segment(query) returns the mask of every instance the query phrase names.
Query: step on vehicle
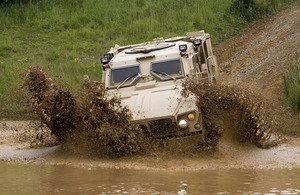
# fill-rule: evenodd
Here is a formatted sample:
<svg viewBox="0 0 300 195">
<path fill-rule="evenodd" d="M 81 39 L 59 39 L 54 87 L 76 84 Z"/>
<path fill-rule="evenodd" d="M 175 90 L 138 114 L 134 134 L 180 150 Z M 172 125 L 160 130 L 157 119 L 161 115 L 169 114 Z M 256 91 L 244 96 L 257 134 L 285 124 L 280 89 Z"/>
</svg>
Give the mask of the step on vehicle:
<svg viewBox="0 0 300 195">
<path fill-rule="evenodd" d="M 143 132 L 154 138 L 166 138 L 190 135 L 194 134 L 201 135 L 202 139 L 204 138 L 203 120 L 202 115 L 197 106 L 198 103 L 196 98 L 192 96 L 184 97 L 181 92 L 182 88 L 181 84 L 187 78 L 191 78 L 207 80 L 213 82 L 216 78 L 218 74 L 218 67 L 215 55 L 213 53 L 210 35 L 203 31 L 189 32 L 186 36 L 175 37 L 167 39 L 157 38 L 152 41 L 133 45 L 129 45 L 121 47 L 117 45 L 113 48 L 101 58 L 103 69 L 102 81 L 111 94 L 119 96 L 123 104 L 129 108 L 132 113 L 132 122 L 139 124 Z"/>
</svg>

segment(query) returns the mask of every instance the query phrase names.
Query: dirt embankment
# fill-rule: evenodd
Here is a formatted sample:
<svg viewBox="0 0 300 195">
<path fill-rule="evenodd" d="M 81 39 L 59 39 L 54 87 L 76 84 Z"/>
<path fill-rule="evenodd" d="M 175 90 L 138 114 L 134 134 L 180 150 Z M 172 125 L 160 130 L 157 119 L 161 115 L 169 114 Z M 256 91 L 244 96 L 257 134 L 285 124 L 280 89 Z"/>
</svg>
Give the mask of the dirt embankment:
<svg viewBox="0 0 300 195">
<path fill-rule="evenodd" d="M 235 36 L 231 37 L 225 42 L 215 47 L 215 51 L 220 65 L 222 82 L 247 88 L 260 92 L 264 98 L 273 103 L 274 107 L 274 117 L 282 131 L 290 129 L 300 129 L 300 120 L 291 114 L 287 108 L 282 107 L 281 95 L 283 82 L 282 77 L 286 70 L 288 56 L 300 50 L 300 2 L 298 4 L 273 16 L 257 21 L 252 24 L 242 32 Z M 229 137 L 224 137 L 219 146 L 219 150 L 211 156 L 204 156 L 201 160 L 192 158 L 187 159 L 183 158 L 170 158 L 167 154 L 168 162 L 165 162 L 165 158 L 147 157 L 138 157 L 130 158 L 120 162 L 111 162 L 97 161 L 92 165 L 104 167 L 111 166 L 132 168 L 143 167 L 179 169 L 200 169 L 230 167 L 233 168 L 270 167 L 300 166 L 299 154 L 300 150 L 300 139 L 294 138 L 289 139 L 286 145 L 282 145 L 274 149 L 267 150 L 263 150 L 247 145 L 233 144 Z M 21 148 L 31 147 L 37 145 L 43 145 L 41 136 L 46 136 L 50 143 L 55 143 L 55 139 L 49 135 L 49 130 L 38 127 L 38 134 L 35 133 L 37 126 L 33 127 L 29 124 L 24 125 L 24 122 L 1 122 L 0 127 L 0 148 L 2 151 L 2 157 L 10 154 L 13 148 L 6 148 L 10 145 L 17 145 L 20 143 L 28 143 L 30 144 L 18 146 Z M 7 151 L 4 155 L 3 148 Z M 61 158 L 58 162 L 64 162 Z"/>
<path fill-rule="evenodd" d="M 268 101 L 273 103 L 274 107 L 274 117 L 277 122 L 281 132 L 293 133 L 300 129 L 300 121 L 298 117 L 292 115 L 289 109 L 282 106 L 283 76 L 287 69 L 288 60 L 289 56 L 300 51 L 300 3 L 299 3 L 277 14 L 255 22 L 241 32 L 215 47 L 215 53 L 217 56 L 221 71 L 221 78 L 223 82 L 244 87 L 249 88 L 260 93 L 262 97 Z"/>
<path fill-rule="evenodd" d="M 215 51 L 222 71 L 221 75 L 223 80 L 231 83 L 253 88 L 258 90 L 267 97 L 278 98 L 282 92 L 283 82 L 282 77 L 287 69 L 288 56 L 300 50 L 300 2 L 298 4 L 273 16 L 257 21 L 252 24 L 237 35 L 229 38 L 228 40 L 215 47 Z"/>
</svg>

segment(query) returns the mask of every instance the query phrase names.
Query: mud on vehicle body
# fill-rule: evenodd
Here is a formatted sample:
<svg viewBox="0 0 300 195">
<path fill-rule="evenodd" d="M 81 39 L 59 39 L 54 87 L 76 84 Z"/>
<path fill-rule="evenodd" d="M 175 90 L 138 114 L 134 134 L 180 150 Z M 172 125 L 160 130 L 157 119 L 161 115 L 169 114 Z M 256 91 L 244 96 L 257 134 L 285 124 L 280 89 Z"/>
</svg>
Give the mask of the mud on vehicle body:
<svg viewBox="0 0 300 195">
<path fill-rule="evenodd" d="M 125 46 L 121 47 L 117 45 L 113 48 L 100 59 L 103 64 L 103 71 L 102 80 L 110 93 L 121 97 L 122 103 L 130 109 L 132 113 L 132 122 L 139 124 L 144 132 L 155 138 L 161 138 L 181 136 L 195 134 L 204 135 L 203 120 L 202 115 L 197 106 L 198 103 L 195 97 L 191 96 L 185 97 L 182 92 L 182 88 L 181 84 L 185 78 L 192 78 L 213 81 L 218 73 L 218 68 L 216 58 L 213 54 L 211 43 L 210 35 L 202 31 L 198 31 L 189 33 L 185 36 L 166 39 L 161 38 L 157 38 L 152 41 L 138 44 Z"/>
</svg>

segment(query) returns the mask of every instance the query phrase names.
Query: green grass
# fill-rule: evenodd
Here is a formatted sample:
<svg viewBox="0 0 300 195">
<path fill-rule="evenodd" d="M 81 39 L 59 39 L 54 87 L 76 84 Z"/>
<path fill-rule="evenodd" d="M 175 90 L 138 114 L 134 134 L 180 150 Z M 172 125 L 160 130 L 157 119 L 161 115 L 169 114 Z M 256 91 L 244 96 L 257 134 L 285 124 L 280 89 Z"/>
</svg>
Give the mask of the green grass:
<svg viewBox="0 0 300 195">
<path fill-rule="evenodd" d="M 9 108 L 22 110 L 21 101 L 12 101 L 10 90 L 14 90 L 20 84 L 19 74 L 30 66 L 42 66 L 50 76 L 57 75 L 66 83 L 74 88 L 79 88 L 82 76 L 88 74 L 92 80 L 101 80 L 101 65 L 99 61 L 101 56 L 116 44 L 123 45 L 132 44 L 151 40 L 156 37 L 162 37 L 167 38 L 185 34 L 190 31 L 204 30 L 211 34 L 214 44 L 223 41 L 227 35 L 236 31 L 249 21 L 283 8 L 297 0 L 255 0 L 255 9 L 245 14 L 245 10 L 233 10 L 234 0 L 182 0 L 178 1 L 170 0 L 89 0 L 13 0 L 0 4 L 0 104 L 6 104 L 7 109 L 0 108 L 0 118 L 20 118 L 8 113 Z M 10 99 L 9 103 L 3 100 Z M 248 17 L 249 13 L 253 16 Z"/>
<path fill-rule="evenodd" d="M 300 111 L 300 62 L 299 53 L 295 53 L 295 54 L 290 56 L 289 59 L 288 65 L 288 69 L 287 73 L 283 76 L 284 82 L 284 88 L 283 92 L 284 100 L 285 104 L 291 107 L 295 113 L 299 113 Z"/>
</svg>

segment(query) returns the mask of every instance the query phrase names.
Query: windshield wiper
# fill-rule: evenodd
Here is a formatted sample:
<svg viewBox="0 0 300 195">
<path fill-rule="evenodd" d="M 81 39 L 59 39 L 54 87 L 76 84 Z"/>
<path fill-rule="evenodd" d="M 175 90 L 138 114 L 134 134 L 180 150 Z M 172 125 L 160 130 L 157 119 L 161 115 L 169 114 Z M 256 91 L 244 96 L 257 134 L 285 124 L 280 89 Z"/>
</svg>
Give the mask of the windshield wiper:
<svg viewBox="0 0 300 195">
<path fill-rule="evenodd" d="M 118 90 L 119 88 L 125 84 L 125 82 L 126 82 L 130 79 L 140 74 L 138 73 L 135 74 L 127 78 L 119 85 L 118 85 L 116 89 Z"/>
<path fill-rule="evenodd" d="M 176 81 L 177 79 L 174 77 L 164 72 L 154 71 L 153 70 L 154 73 L 163 74 L 172 79 Z"/>
</svg>

